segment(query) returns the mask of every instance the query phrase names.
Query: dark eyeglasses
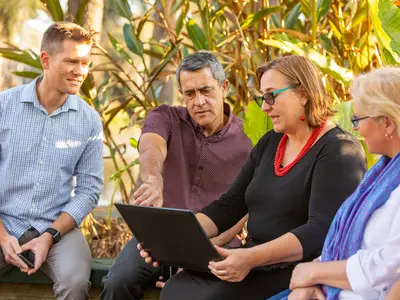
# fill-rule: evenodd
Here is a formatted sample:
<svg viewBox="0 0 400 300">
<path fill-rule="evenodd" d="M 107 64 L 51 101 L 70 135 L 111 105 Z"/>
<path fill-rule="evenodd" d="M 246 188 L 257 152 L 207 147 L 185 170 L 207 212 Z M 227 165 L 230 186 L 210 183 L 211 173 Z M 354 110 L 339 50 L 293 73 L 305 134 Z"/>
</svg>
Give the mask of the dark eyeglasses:
<svg viewBox="0 0 400 300">
<path fill-rule="evenodd" d="M 354 115 L 351 117 L 351 121 L 352 123 L 354 128 L 357 128 L 359 124 L 359 120 L 360 121 L 371 117 L 368 116 L 362 117 L 359 117 L 359 118 Z"/>
<path fill-rule="evenodd" d="M 275 103 L 275 96 L 289 89 L 297 88 L 298 84 L 294 84 L 289 86 L 272 92 L 268 92 L 266 93 L 262 96 L 255 97 L 254 99 L 260 108 L 262 105 L 264 100 L 267 104 L 272 105 Z"/>
</svg>

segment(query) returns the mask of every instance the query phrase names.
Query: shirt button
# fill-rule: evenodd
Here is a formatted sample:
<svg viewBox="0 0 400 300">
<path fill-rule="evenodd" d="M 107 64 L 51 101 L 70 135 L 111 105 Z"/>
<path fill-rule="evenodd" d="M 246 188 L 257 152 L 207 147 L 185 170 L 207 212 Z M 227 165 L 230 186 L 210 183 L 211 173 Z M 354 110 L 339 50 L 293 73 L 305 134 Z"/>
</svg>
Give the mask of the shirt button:
<svg viewBox="0 0 400 300">
<path fill-rule="evenodd" d="M 35 207 L 35 203 L 32 203 L 32 207 Z"/>
<path fill-rule="evenodd" d="M 40 162 L 40 165 L 42 165 L 44 164 L 43 160 L 40 160 L 39 164 Z"/>
</svg>

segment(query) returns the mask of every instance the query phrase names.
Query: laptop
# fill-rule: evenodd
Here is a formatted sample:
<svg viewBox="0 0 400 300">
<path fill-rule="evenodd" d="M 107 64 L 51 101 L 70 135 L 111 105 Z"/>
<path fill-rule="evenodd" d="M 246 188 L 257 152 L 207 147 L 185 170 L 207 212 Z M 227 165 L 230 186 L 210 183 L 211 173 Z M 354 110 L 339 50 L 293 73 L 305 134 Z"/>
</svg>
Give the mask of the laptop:
<svg viewBox="0 0 400 300">
<path fill-rule="evenodd" d="M 182 268 L 206 272 L 210 272 L 208 265 L 210 261 L 218 261 L 222 259 L 215 249 L 192 211 L 183 209 L 163 208 L 149 207 L 124 204 L 114 204 L 136 238 L 150 254 L 154 261 L 158 261 L 161 264 L 166 264 Z"/>
</svg>

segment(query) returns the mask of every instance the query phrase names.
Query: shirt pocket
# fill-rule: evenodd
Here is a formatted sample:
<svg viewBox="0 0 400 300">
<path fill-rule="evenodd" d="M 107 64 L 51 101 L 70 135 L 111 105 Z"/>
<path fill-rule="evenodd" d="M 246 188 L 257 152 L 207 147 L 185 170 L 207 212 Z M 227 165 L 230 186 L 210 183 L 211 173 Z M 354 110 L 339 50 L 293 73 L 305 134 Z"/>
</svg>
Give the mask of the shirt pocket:
<svg viewBox="0 0 400 300">
<path fill-rule="evenodd" d="M 56 137 L 54 141 L 54 150 L 53 163 L 59 166 L 63 170 L 67 172 L 72 174 L 78 161 L 82 154 L 83 150 L 85 146 L 84 138 L 80 136 L 76 135 L 61 135 Z"/>
</svg>

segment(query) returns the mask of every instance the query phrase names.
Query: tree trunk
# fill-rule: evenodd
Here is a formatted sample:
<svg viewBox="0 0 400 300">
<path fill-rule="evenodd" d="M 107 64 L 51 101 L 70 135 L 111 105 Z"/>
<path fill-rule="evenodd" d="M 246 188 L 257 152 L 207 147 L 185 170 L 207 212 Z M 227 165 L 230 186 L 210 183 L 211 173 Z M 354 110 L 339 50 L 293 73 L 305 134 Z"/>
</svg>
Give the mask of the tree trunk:
<svg viewBox="0 0 400 300">
<path fill-rule="evenodd" d="M 95 40 L 99 42 L 100 40 L 102 28 L 104 9 L 104 0 L 88 0 L 84 15 L 83 27 L 88 30 L 95 34 Z"/>
</svg>

